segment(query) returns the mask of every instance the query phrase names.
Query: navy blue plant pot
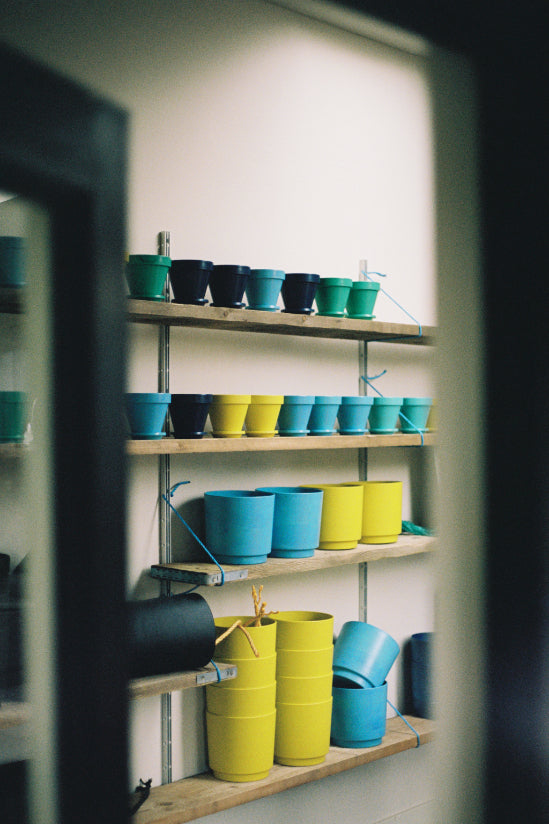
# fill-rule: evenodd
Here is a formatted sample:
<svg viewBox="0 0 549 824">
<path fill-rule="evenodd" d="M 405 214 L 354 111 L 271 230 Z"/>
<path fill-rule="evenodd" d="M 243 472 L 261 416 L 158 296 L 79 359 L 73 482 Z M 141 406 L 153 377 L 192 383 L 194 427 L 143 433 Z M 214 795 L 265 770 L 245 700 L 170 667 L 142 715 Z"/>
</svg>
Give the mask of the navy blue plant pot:
<svg viewBox="0 0 549 824">
<path fill-rule="evenodd" d="M 431 694 L 432 690 L 431 682 L 432 678 L 432 648 L 434 641 L 434 635 L 431 631 L 412 634 L 410 643 L 411 655 L 410 661 L 411 671 L 411 685 L 413 709 L 416 715 L 423 718 L 433 718 L 435 713 Z"/>
<path fill-rule="evenodd" d="M 212 298 L 212 305 L 233 308 L 243 308 L 245 305 L 243 301 L 244 292 L 250 275 L 250 267 L 238 265 L 215 265 L 211 271 L 209 285 Z"/>
<path fill-rule="evenodd" d="M 305 314 L 309 315 L 313 313 L 313 304 L 321 277 L 317 274 L 307 273 L 287 273 L 281 289 L 284 306 L 284 311 L 288 313 Z"/>
<path fill-rule="evenodd" d="M 170 405 L 170 414 L 175 437 L 183 439 L 198 439 L 203 437 L 205 424 L 213 397 L 211 394 L 172 394 Z"/>
<path fill-rule="evenodd" d="M 214 262 L 205 260 L 172 260 L 171 268 L 169 275 L 174 298 L 174 302 L 183 304 L 204 305 L 208 303 L 205 296 Z"/>
</svg>

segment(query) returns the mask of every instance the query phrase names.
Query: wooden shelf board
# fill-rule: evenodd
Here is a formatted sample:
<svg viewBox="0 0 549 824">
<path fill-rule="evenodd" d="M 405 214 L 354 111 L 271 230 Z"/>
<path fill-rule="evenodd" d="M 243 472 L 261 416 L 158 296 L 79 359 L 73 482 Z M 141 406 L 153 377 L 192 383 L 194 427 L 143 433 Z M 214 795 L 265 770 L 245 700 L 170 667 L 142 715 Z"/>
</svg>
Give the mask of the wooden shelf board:
<svg viewBox="0 0 549 824">
<path fill-rule="evenodd" d="M 214 683 L 218 681 L 217 671 L 211 663 L 197 670 L 158 676 L 152 676 L 131 680 L 129 687 L 130 698 L 138 698 L 159 695 L 199 686 L 204 686 L 209 683 Z M 217 663 L 222 680 L 236 679 L 237 673 L 236 666 L 229 664 Z"/>
<path fill-rule="evenodd" d="M 150 796 L 132 818 L 133 824 L 181 824 L 262 798 L 382 759 L 416 747 L 418 739 L 400 717 L 388 719 L 386 734 L 378 747 L 358 749 L 331 747 L 325 761 L 321 764 L 308 767 L 288 767 L 274 764 L 268 777 L 259 781 L 243 783 L 219 781 L 210 772 L 151 789 Z M 408 720 L 419 733 L 421 745 L 431 742 L 434 736 L 434 723 L 429 720 L 406 716 Z"/>
<path fill-rule="evenodd" d="M 369 434 L 356 436 L 343 435 L 321 436 L 255 438 L 243 436 L 239 438 L 215 438 L 207 435 L 200 439 L 185 439 L 165 438 L 157 440 L 127 440 L 127 452 L 131 455 L 190 454 L 244 452 L 287 451 L 373 448 L 380 447 L 421 447 L 422 443 L 421 434 L 408 434 L 394 433 L 386 435 L 373 435 Z M 430 446 L 435 444 L 435 433 L 429 432 L 423 435 L 423 446 Z"/>
<path fill-rule="evenodd" d="M 0 443 L 0 458 L 22 458 L 29 448 L 27 444 L 16 442 L 8 442 L 4 443 Z"/>
<path fill-rule="evenodd" d="M 227 583 L 231 581 L 230 573 L 237 572 L 240 580 L 244 579 L 252 581 L 282 575 L 291 575 L 345 565 L 373 562 L 379 560 L 409 556 L 433 551 L 436 546 L 436 538 L 407 534 L 401 534 L 396 543 L 371 545 L 360 544 L 353 550 L 316 550 L 314 556 L 309 558 L 295 559 L 268 558 L 265 563 L 247 566 L 223 565 Z M 195 562 L 185 562 L 153 565 L 150 570 L 151 576 L 158 579 L 181 583 L 200 584 L 206 586 L 218 585 L 221 580 L 221 573 L 215 564 Z"/>
<path fill-rule="evenodd" d="M 251 332 L 267 332 L 274 334 L 370 341 L 392 341 L 420 345 L 434 345 L 436 327 L 422 327 L 420 337 L 418 325 L 341 318 L 333 318 L 316 315 L 308 316 L 288 313 L 206 306 L 202 307 L 184 304 L 128 299 L 128 316 L 131 321 L 147 324 L 161 324 L 223 330 Z"/>
<path fill-rule="evenodd" d="M 31 713 L 29 704 L 24 702 L 14 701 L 0 701 L 0 729 L 6 729 L 26 722 L 30 719 Z"/>
</svg>

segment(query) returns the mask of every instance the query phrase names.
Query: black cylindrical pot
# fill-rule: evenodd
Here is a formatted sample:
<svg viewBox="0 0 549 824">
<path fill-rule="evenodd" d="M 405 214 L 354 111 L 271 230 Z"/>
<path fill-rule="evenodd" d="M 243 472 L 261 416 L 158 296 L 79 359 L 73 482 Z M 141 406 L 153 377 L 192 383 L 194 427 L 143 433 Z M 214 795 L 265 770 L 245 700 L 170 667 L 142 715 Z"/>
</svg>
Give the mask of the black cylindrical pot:
<svg viewBox="0 0 549 824">
<path fill-rule="evenodd" d="M 312 306 L 320 280 L 319 274 L 301 273 L 287 273 L 281 289 L 282 298 L 284 303 L 284 311 L 289 313 L 304 314 L 312 314 L 313 311 Z"/>
<path fill-rule="evenodd" d="M 204 305 L 208 302 L 205 296 L 214 262 L 205 260 L 172 260 L 170 272 L 170 280 L 174 298 L 174 302 L 187 304 Z"/>
<path fill-rule="evenodd" d="M 243 298 L 245 289 L 249 278 L 251 269 L 247 266 L 235 265 L 217 265 L 213 267 L 210 277 L 210 290 L 212 298 L 212 305 L 233 308 L 244 308 Z"/>
<path fill-rule="evenodd" d="M 204 434 L 204 427 L 213 397 L 211 394 L 176 394 L 172 393 L 172 399 L 170 403 L 170 412 L 175 438 L 201 438 Z"/>
<path fill-rule="evenodd" d="M 213 616 L 209 607 L 203 597 L 194 593 L 129 602 L 128 606 L 129 663 L 130 677 L 134 678 L 178 672 L 205 666 L 211 659 L 214 653 L 216 633 Z"/>
</svg>

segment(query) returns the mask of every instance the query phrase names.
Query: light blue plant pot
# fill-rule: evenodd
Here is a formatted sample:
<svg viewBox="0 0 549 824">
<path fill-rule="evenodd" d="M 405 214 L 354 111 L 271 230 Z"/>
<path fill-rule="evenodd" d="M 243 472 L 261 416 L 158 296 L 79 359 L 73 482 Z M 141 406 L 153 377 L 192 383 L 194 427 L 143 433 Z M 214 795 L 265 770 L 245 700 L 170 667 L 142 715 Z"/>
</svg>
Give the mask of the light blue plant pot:
<svg viewBox="0 0 549 824">
<path fill-rule="evenodd" d="M 258 491 L 274 493 L 275 499 L 271 557 L 288 558 L 301 558 L 313 556 L 315 550 L 319 545 L 323 495 L 323 490 L 301 487 L 262 487 Z"/>
<path fill-rule="evenodd" d="M 272 312 L 277 311 L 278 307 L 277 303 L 285 277 L 285 272 L 280 270 L 266 269 L 252 269 L 245 290 L 248 303 L 248 309 L 252 309 Z"/>
<path fill-rule="evenodd" d="M 237 564 L 257 564 L 265 562 L 271 550 L 272 542 L 275 495 L 271 493 L 254 490 L 221 490 L 204 493 L 206 545 L 208 549 L 220 563 Z"/>
<path fill-rule="evenodd" d="M 304 436 L 308 434 L 308 424 L 311 412 L 314 402 L 314 396 L 286 395 L 278 417 L 278 427 L 279 435 L 284 437 L 289 436 L 293 437 L 300 436 Z"/>
<path fill-rule="evenodd" d="M 334 645 L 333 670 L 334 676 L 351 682 L 363 688 L 377 687 L 383 684 L 399 652 L 399 645 L 387 632 L 373 625 L 359 621 L 349 621 L 344 623 Z"/>
<path fill-rule="evenodd" d="M 361 688 L 356 685 L 338 686 L 338 679 L 334 677 L 331 731 L 331 742 L 336 746 L 347 748 L 363 748 L 376 746 L 382 743 L 382 739 L 386 732 L 387 682 L 375 688 Z"/>
<path fill-rule="evenodd" d="M 404 399 L 399 414 L 401 431 L 405 433 L 427 432 L 427 422 L 432 403 L 432 398 L 424 397 L 410 397 Z"/>
<path fill-rule="evenodd" d="M 368 418 L 373 401 L 373 397 L 369 396 L 343 396 L 339 408 L 337 416 L 339 424 L 339 432 L 343 435 L 360 435 L 365 434 L 367 426 Z"/>
<path fill-rule="evenodd" d="M 395 432 L 403 399 L 394 397 L 382 397 L 374 396 L 368 419 L 369 425 L 369 431 L 373 434 L 389 434 Z"/>
<path fill-rule="evenodd" d="M 335 425 L 341 401 L 341 396 L 316 396 L 311 412 L 309 420 L 309 435 L 326 436 L 335 434 Z"/>
<path fill-rule="evenodd" d="M 156 440 L 164 437 L 163 428 L 171 398 L 171 393 L 126 393 L 126 413 L 132 439 Z"/>
</svg>

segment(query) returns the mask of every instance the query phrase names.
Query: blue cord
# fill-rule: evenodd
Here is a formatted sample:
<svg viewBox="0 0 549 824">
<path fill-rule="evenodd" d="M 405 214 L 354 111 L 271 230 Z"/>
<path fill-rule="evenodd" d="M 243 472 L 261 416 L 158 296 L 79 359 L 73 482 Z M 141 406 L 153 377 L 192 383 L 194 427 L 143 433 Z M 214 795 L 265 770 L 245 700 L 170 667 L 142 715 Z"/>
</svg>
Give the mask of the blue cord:
<svg viewBox="0 0 549 824">
<path fill-rule="evenodd" d="M 380 373 L 374 376 L 369 377 L 367 376 L 360 376 L 363 381 L 381 397 L 384 395 L 370 382 L 381 377 L 386 374 L 387 370 L 385 369 Z M 399 412 L 399 416 L 403 419 L 419 434 L 421 439 L 420 446 L 424 446 L 424 435 L 423 431 L 419 428 L 411 421 L 401 412 Z"/>
<path fill-rule="evenodd" d="M 418 733 L 415 729 L 399 711 L 391 702 L 388 698 L 387 702 L 389 705 L 405 723 L 415 735 L 417 740 L 416 748 L 420 746 L 420 737 Z"/>
<path fill-rule="evenodd" d="M 221 673 L 219 668 L 216 663 L 212 658 L 210 661 L 211 665 L 212 664 L 216 671 L 218 676 L 217 680 L 218 684 L 222 679 L 221 678 Z"/>
<path fill-rule="evenodd" d="M 397 301 L 385 290 L 380 285 L 379 290 L 413 321 L 418 327 L 418 335 L 412 336 L 396 336 L 393 338 L 385 338 L 382 340 L 392 340 L 407 339 L 417 337 L 422 337 L 422 327 L 418 320 L 413 316 Z M 385 278 L 388 275 L 378 272 L 365 272 L 363 269 L 361 272 L 367 280 L 373 281 L 372 275 Z"/>
</svg>

